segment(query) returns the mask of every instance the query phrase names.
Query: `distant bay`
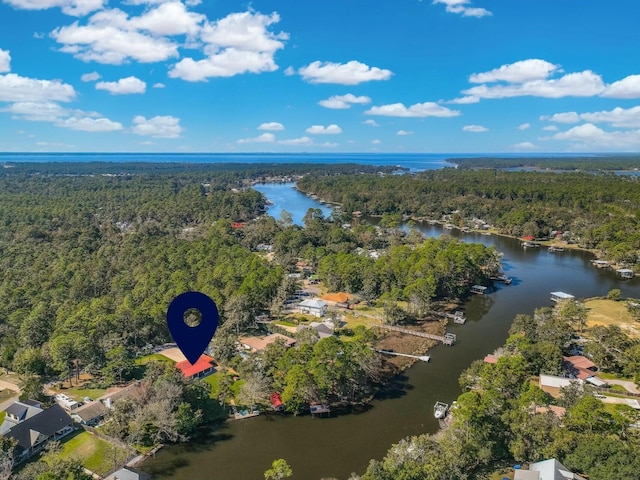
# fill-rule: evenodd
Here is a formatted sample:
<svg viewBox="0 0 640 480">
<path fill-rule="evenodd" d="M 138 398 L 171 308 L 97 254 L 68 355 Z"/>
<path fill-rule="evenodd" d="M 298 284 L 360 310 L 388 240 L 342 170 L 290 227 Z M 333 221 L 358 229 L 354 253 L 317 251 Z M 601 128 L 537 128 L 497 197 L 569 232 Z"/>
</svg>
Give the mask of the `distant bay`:
<svg viewBox="0 0 640 480">
<path fill-rule="evenodd" d="M 325 164 L 354 163 L 367 165 L 398 166 L 414 171 L 430 170 L 454 166 L 446 159 L 477 157 L 503 157 L 507 158 L 532 157 L 531 153 L 527 154 L 451 153 L 400 153 L 396 154 L 382 153 L 223 153 L 70 153 L 48 152 L 13 153 L 3 152 L 0 156 L 0 164 L 16 162 L 33 162 L 37 163 L 58 162 L 131 162 L 162 163 L 176 162 L 181 163 L 266 163 L 281 164 L 294 163 Z M 536 154 L 537 157 L 564 157 L 569 158 L 578 154 L 555 154 Z"/>
</svg>

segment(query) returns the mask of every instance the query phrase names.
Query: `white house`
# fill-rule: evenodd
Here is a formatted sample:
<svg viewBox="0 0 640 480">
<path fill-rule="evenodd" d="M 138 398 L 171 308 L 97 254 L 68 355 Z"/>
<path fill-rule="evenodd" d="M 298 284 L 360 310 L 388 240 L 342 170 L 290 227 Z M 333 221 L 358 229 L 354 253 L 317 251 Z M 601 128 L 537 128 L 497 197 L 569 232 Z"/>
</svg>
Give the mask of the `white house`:
<svg viewBox="0 0 640 480">
<path fill-rule="evenodd" d="M 516 469 L 514 473 L 514 480 L 585 480 L 585 478 L 570 471 L 554 458 L 547 460 L 530 464 L 529 469 Z"/>
<path fill-rule="evenodd" d="M 317 299 L 307 299 L 300 303 L 298 306 L 301 313 L 313 315 L 317 317 L 321 317 L 325 315 L 327 308 L 327 303 L 321 300 Z"/>
</svg>

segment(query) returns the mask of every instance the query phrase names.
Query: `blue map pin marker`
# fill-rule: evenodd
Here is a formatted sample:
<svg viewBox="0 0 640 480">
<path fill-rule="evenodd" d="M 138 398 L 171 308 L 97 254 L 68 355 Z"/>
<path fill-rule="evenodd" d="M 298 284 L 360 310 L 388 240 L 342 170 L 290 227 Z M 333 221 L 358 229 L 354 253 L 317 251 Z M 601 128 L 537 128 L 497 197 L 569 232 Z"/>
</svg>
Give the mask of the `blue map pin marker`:
<svg viewBox="0 0 640 480">
<path fill-rule="evenodd" d="M 167 313 L 167 322 L 170 333 L 179 348 L 191 364 L 195 364 L 206 349 L 217 328 L 219 317 L 217 306 L 211 298 L 201 292 L 186 292 L 179 295 L 170 303 Z M 190 309 L 197 309 L 201 315 L 201 322 L 196 326 L 191 327 L 184 321 L 184 313 Z"/>
</svg>

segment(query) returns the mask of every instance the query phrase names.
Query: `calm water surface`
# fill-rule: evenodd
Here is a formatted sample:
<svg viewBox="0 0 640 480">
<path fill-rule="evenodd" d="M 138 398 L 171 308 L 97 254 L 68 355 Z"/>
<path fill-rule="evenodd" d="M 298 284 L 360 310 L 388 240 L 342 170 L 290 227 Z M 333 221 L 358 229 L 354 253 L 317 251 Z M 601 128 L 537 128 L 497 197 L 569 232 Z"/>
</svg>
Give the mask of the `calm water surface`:
<svg viewBox="0 0 640 480">
<path fill-rule="evenodd" d="M 407 436 L 436 431 L 438 427 L 432 413 L 434 403 L 439 400 L 450 403 L 461 393 L 457 381 L 460 373 L 474 360 L 481 358 L 503 344 L 513 317 L 519 313 L 532 313 L 535 308 L 550 305 L 549 292 L 559 290 L 581 297 L 604 295 L 613 288 L 620 288 L 625 296 L 640 297 L 640 278 L 629 281 L 618 280 L 612 271 L 595 269 L 588 261 L 593 257 L 586 252 L 568 251 L 553 254 L 544 249 L 522 249 L 518 240 L 472 233 L 467 234 L 454 230 L 448 233 L 467 241 L 493 245 L 504 254 L 504 269 L 514 280 L 510 286 L 501 285 L 489 295 L 472 297 L 463 305 L 468 318 L 466 325 L 451 325 L 448 330 L 457 334 L 458 341 L 454 347 L 439 346 L 430 351 L 431 362 L 427 364 L 420 362 L 399 378 L 394 392 L 374 401 L 367 411 L 331 418 L 276 416 L 262 416 L 242 421 L 230 421 L 213 433 L 210 441 L 203 444 L 171 447 L 161 450 L 155 458 L 145 463 L 142 468 L 160 480 L 228 480 L 263 479 L 263 473 L 275 458 L 285 458 L 293 468 L 295 479 L 314 480 L 333 477 L 343 480 L 352 472 L 363 473 L 370 459 L 380 459 L 392 444 Z M 309 207 L 323 207 L 285 184 L 256 187 L 274 202 L 268 212 L 277 218 L 283 207 L 300 220 Z M 428 236 L 438 236 L 443 233 L 442 227 L 418 224 L 418 228 Z"/>
</svg>

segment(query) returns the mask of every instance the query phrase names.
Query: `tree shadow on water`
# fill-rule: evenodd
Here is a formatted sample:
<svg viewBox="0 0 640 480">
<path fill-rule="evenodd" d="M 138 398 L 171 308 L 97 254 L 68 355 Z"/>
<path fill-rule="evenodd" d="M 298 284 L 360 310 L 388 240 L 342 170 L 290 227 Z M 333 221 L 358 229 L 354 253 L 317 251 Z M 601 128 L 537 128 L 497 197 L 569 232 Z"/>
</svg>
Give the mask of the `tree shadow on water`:
<svg viewBox="0 0 640 480">
<path fill-rule="evenodd" d="M 407 392 L 411 390 L 415 387 L 409 383 L 408 377 L 405 374 L 401 373 L 392 378 L 387 385 L 376 394 L 374 398 L 378 400 L 396 399 L 405 396 Z"/>
</svg>

